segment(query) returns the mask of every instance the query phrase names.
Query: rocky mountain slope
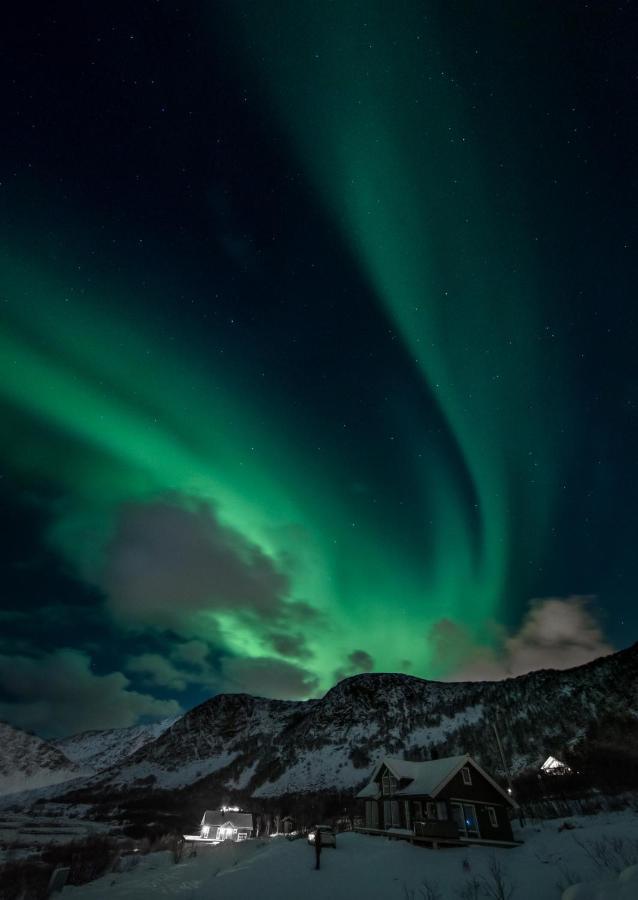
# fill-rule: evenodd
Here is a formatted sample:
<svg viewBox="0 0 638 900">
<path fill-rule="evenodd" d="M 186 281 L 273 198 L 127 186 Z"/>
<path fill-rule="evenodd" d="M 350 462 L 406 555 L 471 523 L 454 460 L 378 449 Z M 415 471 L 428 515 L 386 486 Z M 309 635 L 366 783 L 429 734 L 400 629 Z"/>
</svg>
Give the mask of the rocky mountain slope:
<svg viewBox="0 0 638 900">
<path fill-rule="evenodd" d="M 87 773 L 86 769 L 74 762 L 52 744 L 35 735 L 0 722 L 0 795 L 11 794 L 25 790 L 61 783 Z"/>
<path fill-rule="evenodd" d="M 374 762 L 383 754 L 405 755 L 415 759 L 468 752 L 495 773 L 501 769 L 491 724 L 497 715 L 505 750 L 515 771 L 537 763 L 550 753 L 560 756 L 561 749 L 581 736 L 592 722 L 611 713 L 638 715 L 638 644 L 631 648 L 569 671 L 539 671 L 499 682 L 439 683 L 399 674 L 371 674 L 355 676 L 342 681 L 319 700 L 300 702 L 267 700 L 239 694 L 217 696 L 186 713 L 158 737 L 124 760 L 87 782 L 86 788 L 98 796 L 162 789 L 172 790 L 199 783 L 211 798 L 269 798 L 295 793 L 350 790 L 363 783 Z"/>
<path fill-rule="evenodd" d="M 173 717 L 154 723 L 100 731 L 98 730 L 89 731 L 50 742 L 72 761 L 95 772 L 120 763 L 148 743 L 156 739 L 174 723 L 177 717 Z"/>
</svg>

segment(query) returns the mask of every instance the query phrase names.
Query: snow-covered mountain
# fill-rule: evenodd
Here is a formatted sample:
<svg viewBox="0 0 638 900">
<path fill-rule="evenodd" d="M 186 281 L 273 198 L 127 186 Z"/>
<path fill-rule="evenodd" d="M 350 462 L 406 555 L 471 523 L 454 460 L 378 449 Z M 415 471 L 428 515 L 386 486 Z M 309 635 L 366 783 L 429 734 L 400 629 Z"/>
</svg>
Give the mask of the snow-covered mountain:
<svg viewBox="0 0 638 900">
<path fill-rule="evenodd" d="M 16 728 L 6 723 L 0 722 L 0 795 L 4 795 L 61 783 L 88 773 L 87 769 L 77 764 L 49 742 L 35 735 Z"/>
<path fill-rule="evenodd" d="M 434 750 L 443 756 L 469 752 L 493 772 L 501 769 L 491 725 L 496 715 L 507 754 L 516 770 L 532 764 L 582 736 L 587 727 L 605 714 L 638 715 L 638 644 L 628 649 L 577 668 L 563 671 L 545 670 L 498 682 L 438 683 L 400 674 L 371 674 L 355 676 L 342 681 L 319 700 L 294 702 L 262 699 L 240 694 L 217 696 L 186 713 L 167 730 L 121 762 L 87 782 L 85 790 L 98 796 L 199 785 L 209 795 L 265 798 L 305 792 L 347 790 L 362 784 L 376 759 L 385 753 L 427 759 Z"/>
<path fill-rule="evenodd" d="M 155 740 L 175 722 L 178 717 L 171 717 L 155 723 L 105 730 L 92 730 L 54 741 L 51 743 L 71 760 L 87 769 L 97 772 L 119 763 L 151 741 Z"/>
</svg>

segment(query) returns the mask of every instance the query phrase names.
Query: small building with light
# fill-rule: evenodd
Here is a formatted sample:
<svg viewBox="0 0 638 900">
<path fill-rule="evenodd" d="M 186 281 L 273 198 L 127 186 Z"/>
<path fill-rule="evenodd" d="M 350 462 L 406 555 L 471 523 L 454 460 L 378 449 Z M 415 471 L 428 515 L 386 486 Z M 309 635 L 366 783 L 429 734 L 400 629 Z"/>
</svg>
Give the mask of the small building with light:
<svg viewBox="0 0 638 900">
<path fill-rule="evenodd" d="M 540 767 L 540 772 L 544 775 L 564 775 L 571 774 L 571 768 L 563 762 L 550 755 L 545 760 Z"/>
<path fill-rule="evenodd" d="M 206 810 L 201 821 L 199 839 L 216 843 L 224 841 L 242 841 L 254 837 L 254 823 L 252 813 L 241 812 L 234 808 L 224 808 L 220 810 Z"/>
</svg>

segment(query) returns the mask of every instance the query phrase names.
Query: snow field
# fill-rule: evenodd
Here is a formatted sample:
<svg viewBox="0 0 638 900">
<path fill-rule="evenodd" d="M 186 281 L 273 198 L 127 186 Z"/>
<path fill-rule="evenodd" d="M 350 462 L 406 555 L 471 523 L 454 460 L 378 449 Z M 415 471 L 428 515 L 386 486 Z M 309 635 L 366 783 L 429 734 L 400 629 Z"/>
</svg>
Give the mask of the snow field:
<svg viewBox="0 0 638 900">
<path fill-rule="evenodd" d="M 619 876 L 600 871 L 580 843 L 618 837 L 638 842 L 638 818 L 633 811 L 570 819 L 575 829 L 558 832 L 560 821 L 549 821 L 526 827 L 519 835 L 526 843 L 515 849 L 480 847 L 429 850 L 400 841 L 349 833 L 337 835 L 337 850 L 326 848 L 322 854 L 320 872 L 314 870 L 314 851 L 304 840 L 290 841 L 280 838 L 198 848 L 196 857 L 174 865 L 168 853 L 145 856 L 133 871 L 109 875 L 87 886 L 65 889 L 64 895 L 79 900 L 142 900 L 154 895 L 192 900 L 243 900 L 256 895 L 262 900 L 351 900 L 360 897 L 370 900 L 421 900 L 424 881 L 439 891 L 440 900 L 459 900 L 460 891 L 473 879 L 490 878 L 489 869 L 497 862 L 507 885 L 513 885 L 512 900 L 577 900 L 636 900 L 638 875 L 629 870 Z M 568 888 L 569 881 L 587 881 L 583 886 Z"/>
</svg>

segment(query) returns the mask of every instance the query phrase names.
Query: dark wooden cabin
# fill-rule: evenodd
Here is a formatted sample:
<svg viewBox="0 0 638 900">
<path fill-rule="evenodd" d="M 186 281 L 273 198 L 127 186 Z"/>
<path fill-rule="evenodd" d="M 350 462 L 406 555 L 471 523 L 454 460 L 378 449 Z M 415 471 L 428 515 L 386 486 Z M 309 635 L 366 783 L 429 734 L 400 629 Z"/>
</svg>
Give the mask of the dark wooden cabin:
<svg viewBox="0 0 638 900">
<path fill-rule="evenodd" d="M 514 843 L 509 812 L 516 806 L 508 793 L 468 755 L 421 762 L 390 758 L 385 758 L 377 764 L 368 784 L 356 796 L 365 802 L 365 826 L 361 830 L 373 833 L 380 833 L 433 844 L 456 843 Z"/>
</svg>

